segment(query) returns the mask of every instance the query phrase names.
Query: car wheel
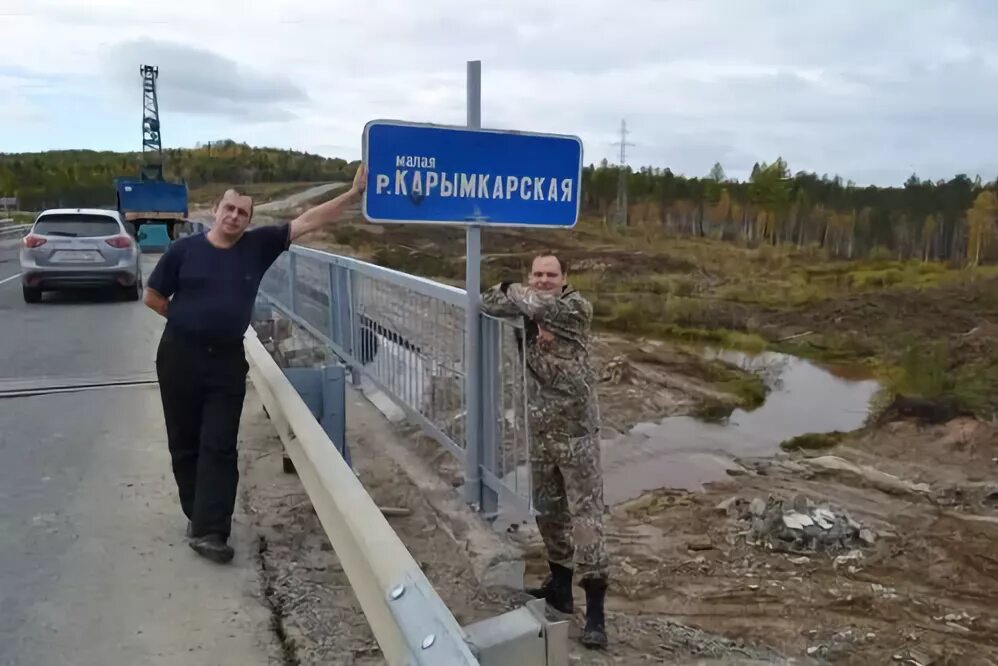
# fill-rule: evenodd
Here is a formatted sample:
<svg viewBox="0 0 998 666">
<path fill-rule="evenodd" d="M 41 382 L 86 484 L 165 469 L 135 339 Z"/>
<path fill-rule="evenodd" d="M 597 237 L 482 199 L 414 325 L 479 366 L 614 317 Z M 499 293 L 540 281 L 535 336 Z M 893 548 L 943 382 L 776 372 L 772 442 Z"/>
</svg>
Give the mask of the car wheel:
<svg viewBox="0 0 998 666">
<path fill-rule="evenodd" d="M 39 303 L 42 299 L 42 291 L 38 288 L 28 287 L 22 285 L 23 298 L 26 303 Z"/>
</svg>

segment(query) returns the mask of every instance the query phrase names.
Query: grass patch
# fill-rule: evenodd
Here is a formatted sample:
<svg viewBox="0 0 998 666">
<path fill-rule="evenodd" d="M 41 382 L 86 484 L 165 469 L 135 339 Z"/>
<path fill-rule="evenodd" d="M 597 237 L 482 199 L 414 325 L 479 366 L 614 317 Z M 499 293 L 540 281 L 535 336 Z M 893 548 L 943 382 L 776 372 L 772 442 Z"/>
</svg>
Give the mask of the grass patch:
<svg viewBox="0 0 998 666">
<path fill-rule="evenodd" d="M 438 255 L 404 247 L 387 245 L 379 248 L 375 253 L 373 259 L 374 263 L 388 268 L 431 278 L 437 277 L 451 279 L 464 277 L 464 267 L 453 262 L 441 261 Z"/>
<path fill-rule="evenodd" d="M 651 328 L 658 336 L 687 343 L 698 343 L 728 349 L 750 352 L 759 352 L 765 350 L 768 346 L 768 342 L 758 335 L 727 329 L 711 329 L 687 327 L 673 324 L 655 325 Z"/>
<path fill-rule="evenodd" d="M 23 212 L 14 212 L 7 215 L 12 219 L 14 224 L 18 225 L 25 224 L 33 224 L 37 213 Z"/>
<path fill-rule="evenodd" d="M 828 251 L 813 244 L 806 247 L 755 245 L 704 238 L 672 237 L 654 222 L 636 222 L 629 229 L 617 229 L 597 219 L 583 218 L 570 235 L 526 230 L 489 230 L 484 238 L 483 287 L 505 279 L 522 279 L 535 250 L 550 245 L 571 263 L 570 283 L 592 302 L 598 330 L 658 338 L 696 347 L 710 346 L 752 352 L 768 349 L 810 359 L 820 364 L 856 367 L 881 380 L 888 393 L 954 400 L 986 419 L 998 410 L 998 347 L 989 342 L 991 333 L 968 334 L 974 326 L 990 327 L 998 318 L 998 266 L 964 268 L 937 262 L 903 261 L 882 248 L 861 260 L 830 259 Z M 373 261 L 396 269 L 460 285 L 464 275 L 462 234 L 454 231 L 381 224 L 379 236 L 340 228 L 329 233 L 339 245 L 362 249 Z M 744 397 L 746 406 L 759 399 L 760 388 L 733 378 L 717 378 L 723 389 Z M 940 351 L 933 346 L 946 340 L 951 349 Z M 807 331 L 808 335 L 791 339 L 787 337 Z M 297 183 L 294 192 L 310 184 Z"/>
<path fill-rule="evenodd" d="M 998 414 L 998 358 L 992 357 L 957 367 L 954 371 L 953 393 L 958 408 L 964 409 L 983 419 L 994 419 Z"/>
<path fill-rule="evenodd" d="M 918 339 L 906 343 L 898 363 L 889 369 L 887 385 L 892 394 L 924 401 L 946 407 L 956 413 L 971 413 L 982 419 L 992 419 L 998 412 L 998 355 L 992 346 L 971 360 L 961 362 L 949 341 L 929 341 Z"/>
<path fill-rule="evenodd" d="M 833 431 L 825 433 L 809 433 L 802 435 L 783 441 L 779 446 L 786 451 L 800 451 L 804 450 L 808 451 L 823 450 L 831 448 L 840 443 L 847 434 L 839 431 Z"/>
<path fill-rule="evenodd" d="M 707 400 L 690 414 L 695 418 L 710 423 L 721 423 L 729 418 L 736 406 L 729 403 Z"/>
<path fill-rule="evenodd" d="M 754 373 L 736 369 L 721 361 L 710 361 L 706 363 L 707 375 L 717 390 L 734 395 L 738 398 L 738 406 L 748 410 L 755 409 L 763 404 L 769 389 L 762 377 Z"/>
</svg>

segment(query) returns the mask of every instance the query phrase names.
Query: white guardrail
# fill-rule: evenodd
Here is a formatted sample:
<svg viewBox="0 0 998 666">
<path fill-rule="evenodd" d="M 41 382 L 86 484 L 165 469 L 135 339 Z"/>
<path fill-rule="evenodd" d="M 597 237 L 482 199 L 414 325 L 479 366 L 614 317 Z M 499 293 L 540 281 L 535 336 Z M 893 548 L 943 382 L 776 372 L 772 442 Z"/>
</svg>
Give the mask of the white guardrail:
<svg viewBox="0 0 998 666">
<path fill-rule="evenodd" d="M 29 231 L 32 225 L 28 224 L 24 225 L 5 225 L 0 224 L 0 239 L 21 238 Z"/>
<path fill-rule="evenodd" d="M 338 557 L 388 665 L 429 666 L 515 664 L 519 666 L 567 666 L 568 622 L 546 622 L 543 600 L 535 600 L 514 611 L 464 627 L 457 622 L 382 513 L 276 362 L 250 328 L 245 335 L 251 378 L 312 503 L 318 517 Z"/>
</svg>

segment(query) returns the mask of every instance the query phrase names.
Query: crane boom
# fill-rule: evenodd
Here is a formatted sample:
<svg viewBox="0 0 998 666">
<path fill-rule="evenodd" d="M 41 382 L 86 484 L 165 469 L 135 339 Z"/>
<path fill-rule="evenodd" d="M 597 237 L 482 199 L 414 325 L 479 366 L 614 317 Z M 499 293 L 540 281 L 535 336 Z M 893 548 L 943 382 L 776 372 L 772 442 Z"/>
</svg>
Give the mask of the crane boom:
<svg viewBox="0 0 998 666">
<path fill-rule="evenodd" d="M 143 155 L 144 163 L 141 173 L 143 180 L 163 180 L 162 147 L 156 81 L 158 77 L 158 66 L 140 65 L 140 72 L 142 76 L 143 94 L 143 118 L 142 122 L 143 136 Z"/>
<path fill-rule="evenodd" d="M 138 179 L 125 177 L 114 178 L 117 195 L 117 210 L 124 218 L 143 251 L 165 249 L 187 227 L 188 205 L 188 190 L 185 182 L 168 182 L 164 175 L 164 168 L 157 91 L 158 66 L 140 65 L 143 95 L 143 111 L 142 128 L 143 136 L 141 160 Z"/>
</svg>

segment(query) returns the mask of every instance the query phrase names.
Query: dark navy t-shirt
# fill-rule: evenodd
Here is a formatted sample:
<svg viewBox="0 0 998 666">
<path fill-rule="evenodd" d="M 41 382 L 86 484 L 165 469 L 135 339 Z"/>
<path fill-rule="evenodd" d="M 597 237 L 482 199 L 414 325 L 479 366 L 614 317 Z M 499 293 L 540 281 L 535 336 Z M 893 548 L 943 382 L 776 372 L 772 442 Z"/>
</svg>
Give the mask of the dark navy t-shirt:
<svg viewBox="0 0 998 666">
<path fill-rule="evenodd" d="M 236 342 L 242 338 L 249 325 L 259 285 L 265 272 L 290 244 L 290 224 L 249 228 L 231 248 L 223 249 L 212 246 L 205 233 L 184 237 L 170 244 L 147 281 L 147 286 L 170 300 L 167 312 L 168 327 L 176 331 L 207 342 Z"/>
</svg>

